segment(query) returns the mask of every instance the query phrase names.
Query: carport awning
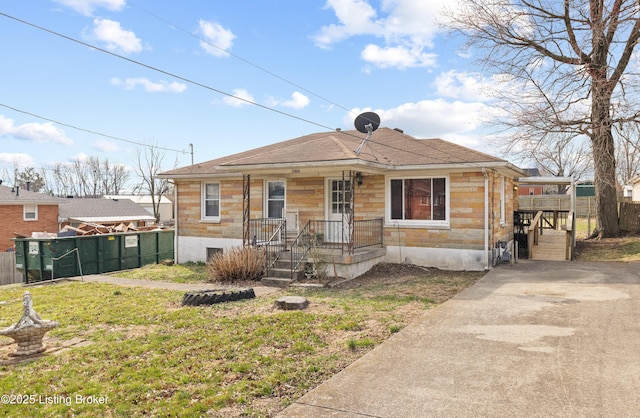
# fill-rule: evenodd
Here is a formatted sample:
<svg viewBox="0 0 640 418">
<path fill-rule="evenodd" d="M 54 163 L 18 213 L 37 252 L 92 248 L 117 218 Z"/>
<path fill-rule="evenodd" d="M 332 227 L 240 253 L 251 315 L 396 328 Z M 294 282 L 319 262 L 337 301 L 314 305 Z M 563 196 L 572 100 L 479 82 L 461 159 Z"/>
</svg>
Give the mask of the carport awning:
<svg viewBox="0 0 640 418">
<path fill-rule="evenodd" d="M 573 185 L 575 180 L 571 177 L 548 177 L 537 176 L 533 177 L 522 177 L 515 180 L 521 184 L 531 184 L 554 185 Z"/>
</svg>

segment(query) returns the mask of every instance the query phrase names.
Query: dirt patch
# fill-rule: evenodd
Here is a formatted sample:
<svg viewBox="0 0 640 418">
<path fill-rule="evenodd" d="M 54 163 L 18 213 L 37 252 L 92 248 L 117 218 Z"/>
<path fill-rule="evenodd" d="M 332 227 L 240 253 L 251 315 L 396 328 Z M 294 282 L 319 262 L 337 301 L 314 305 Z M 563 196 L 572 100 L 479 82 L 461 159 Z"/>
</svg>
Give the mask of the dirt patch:
<svg viewBox="0 0 640 418">
<path fill-rule="evenodd" d="M 365 296 L 388 296 L 413 297 L 421 299 L 427 299 L 439 304 L 449 299 L 484 276 L 487 272 L 453 271 L 448 271 L 408 264 L 379 263 L 363 275 L 351 280 L 342 282 L 331 287 L 336 291 L 356 291 Z"/>
</svg>

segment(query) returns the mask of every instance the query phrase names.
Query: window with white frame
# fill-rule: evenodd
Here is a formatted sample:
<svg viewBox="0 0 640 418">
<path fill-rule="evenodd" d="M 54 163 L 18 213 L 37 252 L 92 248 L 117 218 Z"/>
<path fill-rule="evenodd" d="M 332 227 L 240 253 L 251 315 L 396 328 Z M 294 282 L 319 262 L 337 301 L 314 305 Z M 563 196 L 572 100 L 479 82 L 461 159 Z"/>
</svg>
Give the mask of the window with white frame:
<svg viewBox="0 0 640 418">
<path fill-rule="evenodd" d="M 500 180 L 500 223 L 504 224 L 506 221 L 506 204 L 505 200 L 506 196 L 505 188 L 506 186 L 505 177 L 501 175 Z"/>
<path fill-rule="evenodd" d="M 202 219 L 211 220 L 220 220 L 220 183 L 203 183 L 202 194 Z"/>
<path fill-rule="evenodd" d="M 266 192 L 265 202 L 266 200 L 266 218 L 281 218 L 283 215 L 283 211 L 285 207 L 285 181 L 266 181 L 267 184 L 265 188 Z"/>
<path fill-rule="evenodd" d="M 38 219 L 38 206 L 36 205 L 24 205 L 23 208 L 23 217 L 24 221 L 37 221 Z"/>
<path fill-rule="evenodd" d="M 389 200 L 388 214 L 389 220 L 400 224 L 431 225 L 447 225 L 449 218 L 449 200 L 448 179 L 444 177 L 418 177 L 414 178 L 391 178 L 388 183 L 389 193 Z"/>
</svg>

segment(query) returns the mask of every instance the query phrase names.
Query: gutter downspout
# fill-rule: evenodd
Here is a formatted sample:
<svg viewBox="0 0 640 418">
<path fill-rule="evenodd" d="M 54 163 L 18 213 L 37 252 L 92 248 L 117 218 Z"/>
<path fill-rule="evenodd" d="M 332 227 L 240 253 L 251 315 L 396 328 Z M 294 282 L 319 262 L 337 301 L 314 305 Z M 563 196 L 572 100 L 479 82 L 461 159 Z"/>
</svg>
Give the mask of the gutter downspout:
<svg viewBox="0 0 640 418">
<path fill-rule="evenodd" d="M 177 186 L 175 182 L 173 182 L 174 188 L 174 246 L 174 264 L 179 264 L 179 258 L 178 231 L 178 207 L 177 190 Z"/>
<path fill-rule="evenodd" d="M 484 247 L 483 260 L 485 272 L 490 269 L 489 262 L 489 253 L 488 255 L 489 247 L 489 193 L 488 186 L 489 182 L 488 178 L 488 174 L 485 167 L 482 167 L 482 172 L 484 176 L 484 216 Z"/>
</svg>

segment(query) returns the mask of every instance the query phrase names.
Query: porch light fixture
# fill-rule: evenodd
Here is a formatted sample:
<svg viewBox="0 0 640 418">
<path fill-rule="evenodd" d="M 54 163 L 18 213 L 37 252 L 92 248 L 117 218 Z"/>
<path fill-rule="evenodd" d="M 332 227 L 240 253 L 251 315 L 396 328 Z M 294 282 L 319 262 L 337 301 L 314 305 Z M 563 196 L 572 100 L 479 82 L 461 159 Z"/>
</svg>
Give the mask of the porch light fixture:
<svg viewBox="0 0 640 418">
<path fill-rule="evenodd" d="M 354 179 L 357 185 L 360 186 L 363 184 L 363 176 L 361 172 L 356 172 Z"/>
</svg>

